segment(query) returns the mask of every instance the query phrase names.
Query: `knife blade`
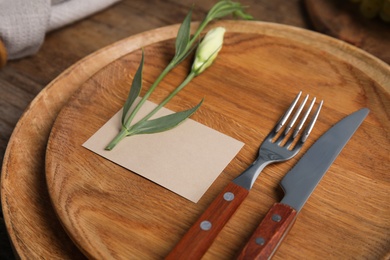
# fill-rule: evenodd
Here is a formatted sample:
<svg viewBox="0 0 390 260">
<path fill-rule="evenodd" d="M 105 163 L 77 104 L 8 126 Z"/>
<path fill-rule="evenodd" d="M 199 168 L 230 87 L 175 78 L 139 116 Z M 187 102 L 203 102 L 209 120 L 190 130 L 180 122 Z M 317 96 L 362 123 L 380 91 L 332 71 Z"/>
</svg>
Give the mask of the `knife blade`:
<svg viewBox="0 0 390 260">
<path fill-rule="evenodd" d="M 298 119 L 308 98 L 308 94 L 295 112 L 294 116 L 289 120 L 293 110 L 297 104 L 302 92 L 299 92 L 290 106 L 280 120 L 263 141 L 260 146 L 257 159 L 245 170 L 237 177 L 228 183 L 225 187 L 215 198 L 207 208 L 198 218 L 169 253 L 165 258 L 166 260 L 189 259 L 201 259 L 225 225 L 230 219 L 248 195 L 251 188 L 264 167 L 270 163 L 288 160 L 298 153 L 314 125 L 322 108 L 323 101 L 320 102 L 310 121 L 307 125 L 302 136 L 297 137 L 295 133 L 299 132 L 309 115 L 314 105 L 316 98 L 314 97 L 306 112 L 297 127 L 294 122 Z M 288 131 L 294 126 L 294 133 L 290 139 L 286 138 Z M 288 149 L 288 143 L 295 139 L 299 139 L 296 144 Z M 271 141 L 279 131 L 284 133 L 279 136 L 277 140 Z M 285 145 L 280 145 L 280 140 L 286 140 Z M 286 124 L 288 120 L 290 124 Z M 286 126 L 285 130 L 282 126 Z"/>
<path fill-rule="evenodd" d="M 351 114 L 337 123 L 316 141 L 306 153 L 292 169 L 285 175 L 280 184 L 284 192 L 284 197 L 280 202 L 273 205 L 239 254 L 238 259 L 270 259 L 294 223 L 298 214 L 320 181 L 346 144 L 361 124 L 370 111 L 366 107 Z"/>
</svg>

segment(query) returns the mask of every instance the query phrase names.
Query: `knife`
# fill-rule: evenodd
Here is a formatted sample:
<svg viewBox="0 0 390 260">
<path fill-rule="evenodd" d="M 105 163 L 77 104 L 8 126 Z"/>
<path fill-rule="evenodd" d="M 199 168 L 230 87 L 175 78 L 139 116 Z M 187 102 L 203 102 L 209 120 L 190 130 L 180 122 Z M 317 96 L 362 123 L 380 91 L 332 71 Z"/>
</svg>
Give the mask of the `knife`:
<svg viewBox="0 0 390 260">
<path fill-rule="evenodd" d="M 280 202 L 273 205 L 238 256 L 238 259 L 270 259 L 275 252 L 285 236 L 293 225 L 298 214 L 317 185 L 346 144 L 369 113 L 369 109 L 365 108 L 355 112 L 343 119 L 335 125 L 316 141 L 312 146 L 293 168 L 289 171 L 281 181 L 280 184 L 285 193 L 284 197 Z"/>
<path fill-rule="evenodd" d="M 297 104 L 302 92 L 299 92 L 290 106 L 282 117 L 262 142 L 260 146 L 257 159 L 244 171 L 237 177 L 228 183 L 225 187 L 215 198 L 208 207 L 194 223 L 165 258 L 165 260 L 190 259 L 201 259 L 225 225 L 230 219 L 248 195 L 255 181 L 264 167 L 270 163 L 288 160 L 298 153 L 314 125 L 322 107 L 323 101 L 321 101 L 306 128 L 302 136 L 297 137 L 296 133 L 301 129 L 303 125 L 314 105 L 316 98 L 313 99 L 309 107 L 304 114 L 299 124 L 295 128 L 294 133 L 290 138 L 286 137 L 288 132 L 292 127 L 301 113 L 309 95 L 303 100 L 290 121 L 289 120 L 291 114 Z M 283 132 L 276 141 L 275 134 Z M 288 120 L 289 122 L 285 129 L 281 130 Z M 295 139 L 295 144 L 291 147 L 288 143 L 294 142 Z M 281 144 L 281 140 L 287 141 L 285 144 Z"/>
</svg>

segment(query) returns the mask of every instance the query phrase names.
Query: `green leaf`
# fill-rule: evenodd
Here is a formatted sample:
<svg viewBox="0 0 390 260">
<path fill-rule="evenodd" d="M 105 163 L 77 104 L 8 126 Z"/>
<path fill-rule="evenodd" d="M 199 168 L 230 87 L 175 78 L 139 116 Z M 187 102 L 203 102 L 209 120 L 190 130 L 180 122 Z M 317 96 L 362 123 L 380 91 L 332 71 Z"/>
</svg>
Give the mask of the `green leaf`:
<svg viewBox="0 0 390 260">
<path fill-rule="evenodd" d="M 209 15 L 213 16 L 215 12 L 216 12 L 220 9 L 226 6 L 229 6 L 231 3 L 231 1 L 222 1 L 224 0 L 217 2 L 209 11 L 207 15 L 209 16 Z"/>
<path fill-rule="evenodd" d="M 225 16 L 232 14 L 236 17 L 240 17 L 244 19 L 251 20 L 254 18 L 248 14 L 244 13 L 245 6 L 243 6 L 238 2 L 229 1 L 225 0 L 226 1 L 221 1 L 214 5 L 207 15 L 210 21 L 211 20 L 222 18 Z"/>
<path fill-rule="evenodd" d="M 185 60 L 192 52 L 196 50 L 200 43 L 199 43 L 200 41 L 197 42 L 192 45 L 194 46 L 190 46 L 192 47 L 187 51 L 188 52 L 184 54 L 186 55 L 181 56 L 180 59 L 177 60 L 177 64 L 178 64 Z"/>
<path fill-rule="evenodd" d="M 234 12 L 233 11 L 233 16 L 236 17 L 237 17 L 247 20 L 252 20 L 254 19 L 253 16 L 250 15 L 244 12 L 242 11 L 244 10 L 238 10 Z"/>
<path fill-rule="evenodd" d="M 226 7 L 222 8 L 217 12 L 213 15 L 213 19 L 217 19 L 222 18 L 233 13 L 238 10 L 241 10 L 234 6 L 228 6 L 230 7 Z"/>
<path fill-rule="evenodd" d="M 144 62 L 144 53 L 142 49 L 142 55 L 141 62 L 137 71 L 133 79 L 131 89 L 130 89 L 128 97 L 123 107 L 122 118 L 122 124 L 125 128 L 125 122 L 130 109 L 136 99 L 139 95 L 140 92 L 142 88 L 142 73 Z"/>
<path fill-rule="evenodd" d="M 190 109 L 184 111 L 178 112 L 171 114 L 155 119 L 147 121 L 143 121 L 134 125 L 130 131 L 131 135 L 140 134 L 148 134 L 161 132 L 172 129 L 177 126 L 190 116 L 202 105 L 203 98 L 200 103 L 194 107 Z"/>
<path fill-rule="evenodd" d="M 192 12 L 192 10 L 190 10 L 180 27 L 176 38 L 175 49 L 176 47 L 176 56 L 181 55 L 186 49 L 190 39 L 190 27 Z"/>
</svg>

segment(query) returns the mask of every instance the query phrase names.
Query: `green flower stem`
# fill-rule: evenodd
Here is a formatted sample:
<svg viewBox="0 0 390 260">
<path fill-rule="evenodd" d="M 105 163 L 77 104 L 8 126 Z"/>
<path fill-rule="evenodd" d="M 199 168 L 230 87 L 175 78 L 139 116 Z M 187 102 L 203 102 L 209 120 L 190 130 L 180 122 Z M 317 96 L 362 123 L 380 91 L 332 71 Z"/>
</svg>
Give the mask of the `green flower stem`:
<svg viewBox="0 0 390 260">
<path fill-rule="evenodd" d="M 208 18 L 201 23 L 188 44 L 185 51 L 179 56 L 175 56 L 161 73 L 153 84 L 137 105 L 128 118 L 125 123 L 124 127 L 129 128 L 131 123 L 133 120 L 136 114 L 140 109 L 141 107 L 146 101 L 154 90 L 158 85 L 172 69 L 178 65 L 183 56 L 185 56 L 191 49 L 191 48 L 195 41 L 203 30 L 212 19 Z"/>
<path fill-rule="evenodd" d="M 186 47 L 184 52 L 179 55 L 174 57 L 168 65 L 159 76 L 144 96 L 137 105 L 128 118 L 125 123 L 123 127 L 129 128 L 131 123 L 133 120 L 136 114 L 149 97 L 156 87 L 171 70 L 180 63 L 179 61 L 191 51 L 192 47 L 199 36 L 206 26 L 218 16 L 218 12 L 231 8 L 230 5 L 225 3 L 222 1 L 211 9 L 208 14 L 200 24 L 188 43 Z M 240 8 L 235 7 L 238 9 Z"/>
<path fill-rule="evenodd" d="M 197 40 L 201 33 L 205 28 L 213 19 L 212 17 L 206 17 L 199 25 L 197 29 L 192 36 L 185 49 L 180 55 L 174 57 L 171 62 L 175 64 L 175 66 L 179 63 L 176 61 L 179 61 L 191 51 L 194 44 L 196 40 Z"/>
<path fill-rule="evenodd" d="M 143 122 L 148 120 L 149 119 L 156 113 L 165 105 L 180 91 L 196 76 L 195 72 L 192 72 L 191 70 L 191 72 L 181 84 L 172 92 L 171 92 L 169 96 L 168 96 L 156 107 L 143 118 L 138 122 L 133 126 L 135 127 Z"/>
<path fill-rule="evenodd" d="M 105 148 L 105 150 L 111 150 L 123 139 L 127 136 L 132 135 L 132 129 L 134 129 L 140 124 L 141 124 L 149 119 L 155 114 L 165 105 L 180 91 L 196 76 L 195 72 L 191 72 L 181 84 L 168 96 L 156 107 L 138 122 L 128 129 L 124 127 L 123 126 L 121 130 L 116 136 Z"/>
<path fill-rule="evenodd" d="M 127 136 L 128 136 L 129 133 L 127 129 L 122 127 L 121 131 L 117 134 L 115 138 L 105 147 L 105 150 L 111 150 L 123 139 Z"/>
<path fill-rule="evenodd" d="M 137 81 L 133 80 L 132 88 L 134 86 L 133 92 L 130 91 L 129 96 L 124 106 L 124 109 L 122 117 L 122 129 L 112 141 L 106 146 L 105 150 L 112 150 L 124 137 L 144 132 L 147 133 L 146 129 L 152 125 L 154 130 L 165 131 L 161 126 L 156 127 L 154 124 L 164 122 L 164 117 L 163 120 L 146 121 L 149 119 L 167 103 L 195 77 L 210 65 L 215 56 L 212 55 L 202 64 L 196 68 L 193 66 L 192 70 L 181 84 L 155 108 L 148 114 L 138 122 L 133 125 L 131 125 L 136 115 L 155 89 L 168 73 L 179 64 L 194 50 L 197 45 L 198 38 L 207 25 L 214 20 L 218 19 L 230 14 L 246 19 L 251 19 L 251 16 L 244 13 L 242 5 L 228 0 L 221 0 L 211 8 L 192 36 L 190 36 L 190 25 L 191 13 L 188 14 L 179 30 L 176 42 L 176 53 L 165 69 L 160 74 L 146 93 L 131 112 L 129 116 L 125 119 L 133 102 L 138 95 L 142 87 L 142 76 L 143 58 L 140 67 L 136 74 Z M 181 121 L 190 116 L 190 114 L 177 113 L 174 121 L 171 115 L 168 116 L 171 120 L 165 127 Z M 201 103 L 192 109 L 197 108 Z M 137 75 L 139 71 L 141 76 Z"/>
<path fill-rule="evenodd" d="M 129 128 L 131 123 L 134 118 L 136 114 L 140 109 L 141 107 L 146 101 L 157 86 L 163 79 L 176 65 L 172 60 L 165 69 L 161 73 L 156 80 L 151 86 L 147 92 L 136 106 L 126 121 L 124 125 L 125 128 Z"/>
<path fill-rule="evenodd" d="M 209 18 L 205 18 L 200 24 L 199 26 L 193 35 L 186 49 L 186 51 L 189 51 L 194 43 L 197 39 L 206 26 L 213 20 Z"/>
</svg>

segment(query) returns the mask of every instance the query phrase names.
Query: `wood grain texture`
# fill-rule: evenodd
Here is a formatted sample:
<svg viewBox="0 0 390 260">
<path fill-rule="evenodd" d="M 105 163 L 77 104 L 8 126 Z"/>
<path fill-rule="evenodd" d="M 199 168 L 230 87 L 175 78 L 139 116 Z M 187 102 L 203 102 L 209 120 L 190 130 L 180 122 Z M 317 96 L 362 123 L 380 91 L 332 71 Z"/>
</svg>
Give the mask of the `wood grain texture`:
<svg viewBox="0 0 390 260">
<path fill-rule="evenodd" d="M 311 20 L 316 30 L 327 34 L 345 41 L 359 47 L 380 58 L 387 63 L 390 64 L 390 53 L 389 49 L 390 43 L 390 23 L 386 23 L 378 18 L 376 19 L 366 19 L 359 11 L 359 5 L 347 0 L 304 0 L 306 7 Z"/>
<path fill-rule="evenodd" d="M 170 30 L 158 29 L 146 32 L 141 35 L 137 35 L 125 39 L 100 50 L 87 57 L 69 68 L 52 82 L 34 99 L 29 108 L 23 115 L 15 128 L 5 154 L 2 172 L 2 200 L 3 212 L 17 255 L 23 259 L 55 258 L 62 259 L 84 259 L 85 257 L 73 243 L 63 229 L 51 205 L 47 189 L 44 171 L 44 160 L 47 141 L 53 123 L 60 110 L 66 103 L 71 94 L 88 78 L 113 60 L 146 45 L 163 40 L 167 37 L 175 37 L 172 33 L 177 26 L 173 26 Z"/>
<path fill-rule="evenodd" d="M 35 55 L 20 60 L 10 61 L 0 71 L 0 162 L 2 162 L 2 176 L 1 185 L 2 213 L 6 227 L 0 222 L 1 245 L 0 256 L 5 258 L 11 256 L 13 250 L 6 244 L 9 236 L 13 244 L 15 254 L 23 259 L 38 259 L 47 258 L 72 259 L 83 257 L 62 229 L 53 210 L 48 196 L 44 173 L 44 154 L 49 132 L 58 112 L 72 93 L 101 67 L 114 60 L 130 50 L 123 46 L 118 48 L 117 41 L 135 35 L 123 44 L 130 47 L 136 44 L 146 44 L 149 39 L 137 37 L 138 32 L 149 38 L 148 32 L 153 29 L 174 24 L 180 23 L 195 2 L 191 0 L 174 0 L 170 1 L 148 0 L 124 0 L 103 11 L 48 34 L 39 52 Z M 242 0 L 243 5 L 250 6 L 250 13 L 257 19 L 306 28 L 308 26 L 306 14 L 301 6 L 300 0 L 273 0 Z M 193 20 L 201 20 L 214 2 L 207 0 L 196 0 L 193 12 Z M 151 39 L 157 41 L 155 34 Z M 102 48 L 111 44 L 110 48 Z M 95 62 L 95 58 L 101 62 Z"/>
<path fill-rule="evenodd" d="M 208 249 L 213 243 L 214 240 L 222 229 L 240 206 L 249 193 L 248 190 L 232 182 L 230 182 L 211 203 L 208 207 L 175 246 L 165 259 L 175 260 L 176 259 L 201 259 Z M 204 229 L 200 227 L 205 220 L 212 225 L 209 229 Z M 225 193 L 231 193 L 234 197 L 229 200 L 225 199 Z"/>
<path fill-rule="evenodd" d="M 205 102 L 193 119 L 242 141 L 247 144 L 211 187 L 198 204 L 194 204 L 82 148 L 81 144 L 88 138 L 120 108 L 127 95 L 128 87 L 141 55 L 140 50 L 128 54 L 105 67 L 84 83 L 57 117 L 48 145 L 46 174 L 50 196 L 60 220 L 71 237 L 89 258 L 128 258 L 157 259 L 165 257 L 226 184 L 240 173 L 255 158 L 259 142 L 263 139 L 299 90 L 325 100 L 323 111 L 309 141 L 304 150 L 332 125 L 345 116 L 362 107 L 369 107 L 371 113 L 332 166 L 300 214 L 300 218 L 276 254 L 274 259 L 297 258 L 346 258 L 357 256 L 364 258 L 384 258 L 388 253 L 390 207 L 382 201 L 389 196 L 388 156 L 389 152 L 389 67 L 378 59 L 352 46 L 325 36 L 296 28 L 266 23 L 225 21 L 218 24 L 227 27 L 225 44 L 215 64 L 195 80 L 168 105 L 168 109 L 179 110 L 192 105 L 205 96 Z M 282 194 L 277 188 L 278 183 L 287 171 L 301 156 L 287 162 L 270 166 L 264 171 L 240 209 L 226 226 L 204 257 L 205 259 L 232 258 L 243 245 L 267 210 Z M 173 38 L 167 37 L 165 41 L 145 46 L 144 84 L 146 89 L 173 54 Z M 186 74 L 191 63 L 187 62 L 173 70 L 150 100 L 157 102 L 167 95 Z M 367 143 L 374 143 L 375 146 L 367 147 Z"/>
<path fill-rule="evenodd" d="M 0 71 L 0 159 L 3 163 L 2 170 L 2 186 L 1 195 L 4 219 L 16 253 L 23 259 L 74 259 L 82 256 L 61 228 L 49 201 L 44 173 L 44 153 L 49 131 L 58 112 L 73 92 L 85 81 L 104 65 L 129 51 L 125 46 L 131 46 L 136 43 L 145 44 L 148 39 L 136 39 L 137 34 L 156 28 L 181 22 L 194 1 L 188 0 L 159 1 L 155 0 L 122 0 L 119 4 L 74 24 L 48 34 L 40 51 L 34 56 L 14 61 L 9 61 Z M 310 24 L 300 0 L 242 0 L 241 2 L 250 7 L 249 11 L 256 19 L 306 28 L 310 28 Z M 340 55 L 341 59 L 351 59 L 345 62 L 358 68 L 370 66 L 377 67 L 376 62 L 368 59 L 364 55 L 344 53 Z M 197 0 L 193 12 L 194 20 L 200 20 L 213 3 L 207 0 Z M 358 195 L 357 199 L 364 199 L 364 206 L 356 205 L 357 210 L 367 208 L 367 204 L 376 199 L 369 196 Z M 371 97 L 380 97 L 377 102 L 383 102 L 383 107 L 388 108 L 387 98 L 381 96 L 382 92 L 375 94 L 369 91 Z M 271 205 L 268 195 L 258 192 L 259 200 Z M 115 42 L 132 35 L 129 42 L 124 42 L 121 48 Z M 377 166 L 369 160 L 373 156 L 367 155 L 366 162 L 372 170 Z M 0 256 L 6 251 L 3 241 L 7 238 L 2 238 Z M 378 166 L 383 170 L 387 166 L 385 158 Z M 372 78 L 377 78 L 378 74 L 372 75 L 365 69 L 361 69 Z M 362 190 L 362 194 L 370 195 L 371 190 L 367 188 Z M 347 188 L 348 196 L 359 192 Z M 370 234 L 371 223 L 364 226 Z M 386 119 L 385 112 L 378 119 Z M 347 195 L 342 195 L 343 200 L 348 200 Z M 341 51 L 336 47 L 335 56 Z M 109 48 L 99 49 L 113 43 Z M 91 57 L 83 58 L 92 53 Z M 379 238 L 372 243 L 379 242 Z M 95 58 L 101 62 L 95 62 Z"/>
<path fill-rule="evenodd" d="M 237 259 L 243 260 L 258 259 L 256 260 L 270 259 L 275 252 L 294 223 L 297 213 L 295 209 L 287 205 L 280 203 L 275 203 L 265 216 L 250 238 L 245 246 L 240 253 Z"/>
</svg>

